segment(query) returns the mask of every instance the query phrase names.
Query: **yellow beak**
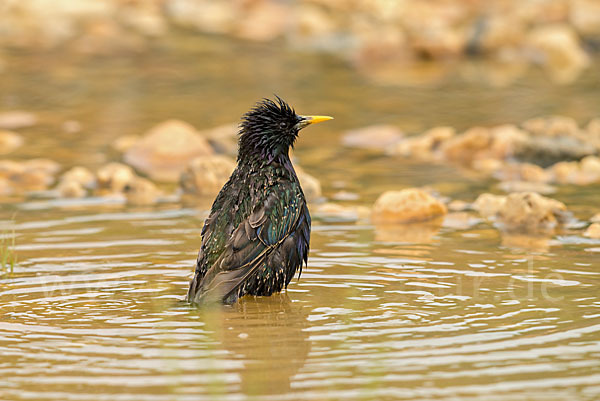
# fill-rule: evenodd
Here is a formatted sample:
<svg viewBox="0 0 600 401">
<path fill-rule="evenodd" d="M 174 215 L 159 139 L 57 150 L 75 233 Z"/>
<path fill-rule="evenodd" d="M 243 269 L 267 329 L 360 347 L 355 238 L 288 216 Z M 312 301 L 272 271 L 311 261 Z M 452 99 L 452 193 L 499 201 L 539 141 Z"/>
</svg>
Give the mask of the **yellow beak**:
<svg viewBox="0 0 600 401">
<path fill-rule="evenodd" d="M 332 118 L 334 117 L 326 116 L 302 116 L 303 118 L 307 120 L 308 124 L 312 124 L 330 120 L 334 119 Z"/>
<path fill-rule="evenodd" d="M 326 116 L 300 116 L 302 119 L 300 123 L 298 123 L 298 128 L 301 129 L 311 124 L 313 124 L 325 121 L 332 120 L 333 118 L 334 117 Z"/>
</svg>

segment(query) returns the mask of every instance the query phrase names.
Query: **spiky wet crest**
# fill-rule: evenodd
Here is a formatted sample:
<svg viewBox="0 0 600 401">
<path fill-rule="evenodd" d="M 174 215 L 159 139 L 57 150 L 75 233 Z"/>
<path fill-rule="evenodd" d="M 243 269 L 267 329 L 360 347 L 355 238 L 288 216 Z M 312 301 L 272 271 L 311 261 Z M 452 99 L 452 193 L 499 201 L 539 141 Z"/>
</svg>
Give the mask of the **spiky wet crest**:
<svg viewBox="0 0 600 401">
<path fill-rule="evenodd" d="M 292 147 L 298 135 L 298 123 L 301 119 L 285 101 L 276 95 L 276 100 L 264 99 L 257 103 L 242 119 L 239 135 L 239 149 L 238 160 L 261 158 L 268 163 L 280 155 L 287 155 L 290 147 Z"/>
</svg>

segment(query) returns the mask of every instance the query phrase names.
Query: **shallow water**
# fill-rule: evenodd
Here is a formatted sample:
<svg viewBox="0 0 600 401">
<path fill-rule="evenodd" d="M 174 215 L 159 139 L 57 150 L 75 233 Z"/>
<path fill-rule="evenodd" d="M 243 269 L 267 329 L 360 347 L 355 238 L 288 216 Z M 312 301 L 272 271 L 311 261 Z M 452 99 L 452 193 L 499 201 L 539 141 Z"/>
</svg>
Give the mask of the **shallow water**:
<svg viewBox="0 0 600 401">
<path fill-rule="evenodd" d="M 504 236 L 486 223 L 474 221 L 471 226 L 455 226 L 449 219 L 443 227 L 414 226 L 395 231 L 361 222 L 314 220 L 309 265 L 282 295 L 265 298 L 245 298 L 233 306 L 198 311 L 182 302 L 192 270 L 206 207 L 173 203 L 141 208 L 87 201 L 56 201 L 39 199 L 0 204 L 2 229 L 15 230 L 18 265 L 0 276 L 0 400 L 200 400 L 258 398 L 268 400 L 400 399 L 415 400 L 592 400 L 600 398 L 600 241 L 585 239 L 574 231 L 534 242 Z M 333 114 L 336 122 L 304 132 L 294 153 L 306 171 L 320 178 L 327 198 L 342 190 L 358 194 L 357 204 L 369 204 L 384 190 L 424 184 L 453 199 L 471 200 L 496 184 L 445 167 L 424 165 L 339 146 L 340 133 L 348 127 L 391 121 L 411 132 L 443 123 L 463 128 L 471 125 L 518 121 L 557 111 L 584 121 L 599 111 L 598 71 L 590 71 L 573 85 L 554 87 L 536 70 L 506 88 L 493 90 L 484 82 L 464 80 L 459 66 L 438 83 L 415 87 L 384 87 L 372 83 L 334 59 L 290 53 L 274 48 L 208 40 L 200 45 L 182 40 L 175 46 L 158 46 L 153 54 L 127 58 L 76 59 L 72 56 L 9 54 L 2 77 L 1 109 L 23 108 L 40 114 L 41 124 L 22 131 L 28 144 L 15 153 L 15 158 L 50 156 L 67 167 L 81 164 L 92 168 L 116 157 L 107 145 L 122 134 L 138 134 L 165 118 L 181 118 L 201 128 L 234 121 L 257 98 L 276 92 L 291 100 L 299 112 Z M 579 188 L 562 186 L 554 197 L 565 202 L 578 218 L 587 219 L 597 211 L 598 186 Z M 61 131 L 61 123 L 73 119 L 82 122 L 82 133 L 71 134 Z"/>
</svg>

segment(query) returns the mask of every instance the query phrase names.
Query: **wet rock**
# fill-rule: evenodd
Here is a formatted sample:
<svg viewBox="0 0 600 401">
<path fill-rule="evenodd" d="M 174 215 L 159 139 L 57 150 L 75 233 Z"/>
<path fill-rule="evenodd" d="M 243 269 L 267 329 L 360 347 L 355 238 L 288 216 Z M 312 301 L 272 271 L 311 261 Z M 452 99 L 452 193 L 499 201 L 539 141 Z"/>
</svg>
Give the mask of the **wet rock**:
<svg viewBox="0 0 600 401">
<path fill-rule="evenodd" d="M 216 34 L 224 34 L 231 31 L 236 21 L 239 17 L 234 2 L 226 1 L 192 0 L 173 0 L 165 3 L 165 9 L 172 22 L 187 27 L 197 29 L 204 32 Z"/>
<path fill-rule="evenodd" d="M 560 83 L 567 83 L 573 81 L 589 64 L 589 57 L 581 46 L 579 39 L 575 31 L 569 26 L 565 24 L 553 24 L 551 25 L 542 25 L 531 30 L 525 41 L 531 59 L 546 68 L 554 80 Z"/>
<path fill-rule="evenodd" d="M 61 126 L 62 131 L 69 134 L 75 134 L 81 132 L 82 128 L 82 124 L 78 121 L 74 120 L 67 120 L 62 123 Z"/>
<path fill-rule="evenodd" d="M 507 159 L 513 157 L 518 151 L 528 140 L 528 134 L 524 131 L 516 126 L 511 124 L 505 124 L 497 126 L 491 128 L 491 134 L 493 139 L 490 148 L 485 156 L 498 159 Z"/>
<path fill-rule="evenodd" d="M 362 206 L 355 206 L 343 205 L 327 202 L 327 203 L 316 205 L 311 208 L 311 214 L 315 217 L 330 221 L 352 221 L 365 220 L 369 218 L 371 211 L 368 207 Z"/>
<path fill-rule="evenodd" d="M 48 48 L 56 45 L 60 42 L 71 36 L 74 29 L 72 21 L 68 21 L 61 15 L 58 7 L 46 8 L 40 2 L 20 1 L 18 5 L 3 3 L 3 14 L 5 18 L 3 22 L 3 40 L 11 44 L 21 47 L 39 47 Z"/>
<path fill-rule="evenodd" d="M 120 20 L 127 26 L 144 35 L 152 37 L 156 37 L 164 35 L 167 31 L 168 28 L 165 20 L 162 15 L 161 8 L 158 2 L 147 2 L 141 2 L 136 8 L 134 4 L 132 4 L 121 9 L 119 15 Z"/>
<path fill-rule="evenodd" d="M 492 142 L 492 136 L 489 129 L 482 127 L 474 127 L 461 134 L 446 141 L 441 145 L 441 151 L 445 158 L 453 162 L 465 165 L 471 165 L 474 159 L 478 154 L 487 150 L 490 146 Z"/>
<path fill-rule="evenodd" d="M 467 202 L 460 200 L 452 200 L 447 206 L 448 210 L 455 212 L 458 212 L 467 210 L 471 208 L 471 204 Z"/>
<path fill-rule="evenodd" d="M 439 27 L 430 30 L 426 30 L 426 33 L 416 36 L 409 35 L 412 47 L 416 54 L 425 56 L 427 58 L 441 59 L 442 58 L 455 57 L 461 54 L 466 46 L 467 41 L 466 34 L 462 31 L 448 26 L 443 28 Z"/>
<path fill-rule="evenodd" d="M 56 175 L 60 171 L 61 167 L 60 164 L 52 160 L 43 158 L 37 158 L 28 160 L 24 163 L 26 170 L 31 171 L 39 171 L 52 176 Z"/>
<path fill-rule="evenodd" d="M 580 168 L 583 173 L 595 178 L 594 181 L 600 181 L 600 158 L 596 156 L 587 156 L 580 161 Z"/>
<path fill-rule="evenodd" d="M 515 153 L 515 157 L 521 160 L 526 160 L 538 164 L 546 166 L 557 162 L 569 160 L 577 160 L 583 157 L 597 153 L 598 150 L 595 145 L 592 137 L 578 127 L 577 122 L 571 118 L 559 116 L 553 116 L 549 117 L 536 118 L 528 120 L 523 123 L 523 128 L 530 134 L 527 140 L 520 146 Z"/>
<path fill-rule="evenodd" d="M 0 179 L 7 181 L 11 188 L 10 193 L 23 193 L 31 191 L 39 191 L 48 189 L 55 182 L 55 175 L 60 168 L 57 163 L 46 159 L 34 159 L 22 162 L 18 162 L 9 160 L 0 160 Z"/>
<path fill-rule="evenodd" d="M 6 160 L 0 160 L 0 177 L 6 178 L 10 178 L 13 174 L 18 174 L 24 171 L 24 167 L 21 163 L 14 161 L 4 159 Z"/>
<path fill-rule="evenodd" d="M 381 80 L 382 75 L 387 76 L 386 70 L 393 69 L 392 66 L 405 65 L 411 56 L 411 51 L 406 35 L 400 27 L 396 26 L 392 26 L 378 27 L 364 20 L 360 20 L 356 22 L 356 32 L 358 47 L 353 56 L 354 63 L 362 72 L 366 73 L 372 77 L 374 75 L 378 77 L 380 81 L 386 81 L 393 77 L 388 77 Z"/>
<path fill-rule="evenodd" d="M 388 125 L 376 125 L 349 131 L 343 135 L 343 142 L 344 146 L 371 149 L 384 150 L 396 143 L 403 137 L 403 132 L 394 126 Z"/>
<path fill-rule="evenodd" d="M 435 127 L 425 132 L 421 135 L 406 138 L 401 140 L 396 144 L 391 147 L 389 153 L 394 154 L 398 154 L 404 156 L 409 156 L 427 160 L 433 158 L 433 153 L 437 151 L 440 145 L 456 135 L 454 128 L 450 127 Z"/>
<path fill-rule="evenodd" d="M 11 184 L 9 180 L 5 178 L 0 176 L 0 197 L 3 197 L 12 195 L 13 191 L 12 185 Z"/>
<path fill-rule="evenodd" d="M 335 23 L 329 14 L 321 7 L 311 4 L 301 3 L 295 11 L 296 15 L 296 21 L 295 31 L 296 39 L 300 38 L 304 40 L 309 39 L 321 40 L 331 34 L 335 31 Z"/>
<path fill-rule="evenodd" d="M 12 111 L 0 112 L 0 129 L 5 129 L 9 130 L 29 127 L 35 125 L 37 122 L 37 117 L 32 113 L 24 111 L 16 110 L 18 111 Z"/>
<path fill-rule="evenodd" d="M 97 185 L 96 192 L 99 196 L 110 197 L 125 198 L 127 203 L 135 205 L 150 205 L 154 204 L 163 197 L 163 193 L 154 183 L 147 179 L 137 176 L 131 167 L 120 163 L 113 162 L 101 167 L 96 174 Z M 75 180 L 65 182 L 70 182 L 79 183 Z M 75 190 L 74 184 L 72 189 Z"/>
<path fill-rule="evenodd" d="M 359 199 L 360 198 L 359 194 L 358 194 L 354 192 L 344 191 L 343 190 L 337 192 L 332 195 L 332 199 L 339 201 L 354 201 Z"/>
<path fill-rule="evenodd" d="M 71 198 L 82 198 L 86 196 L 88 191 L 87 190 L 95 187 L 96 181 L 96 176 L 89 170 L 83 167 L 78 166 L 72 168 L 63 174 L 60 178 L 59 183 L 56 188 L 60 197 Z"/>
<path fill-rule="evenodd" d="M 462 27 L 461 21 L 466 15 L 467 9 L 462 3 L 422 2 L 416 1 L 403 4 L 399 16 L 400 22 L 406 31 L 413 49 L 416 54 L 435 59 L 456 56 L 462 54 L 467 44 L 467 32 Z"/>
<path fill-rule="evenodd" d="M 592 155 L 598 152 L 596 148 L 586 135 L 579 131 L 574 134 L 566 132 L 561 133 L 555 132 L 550 124 L 548 132 L 540 134 L 534 133 L 516 150 L 514 155 L 518 160 L 529 161 L 539 165 L 546 166 L 562 161 L 571 160 L 578 160 L 588 155 Z"/>
<path fill-rule="evenodd" d="M 151 205 L 157 202 L 163 194 L 156 186 L 154 183 L 144 178 L 135 176 L 124 188 L 124 193 L 126 197 L 127 203 L 134 205 Z"/>
<path fill-rule="evenodd" d="M 60 197 L 67 198 L 82 198 L 87 195 L 87 191 L 81 183 L 77 181 L 73 180 L 61 180 L 56 188 Z"/>
<path fill-rule="evenodd" d="M 111 145 L 112 148 L 121 153 L 125 153 L 126 152 L 133 147 L 136 143 L 140 141 L 141 136 L 137 135 L 125 135 L 119 137 L 112 142 Z"/>
<path fill-rule="evenodd" d="M 596 154 L 600 154 L 600 118 L 595 118 L 590 121 L 582 132 L 581 131 L 580 137 L 583 136 L 591 145 L 595 147 L 596 151 Z"/>
<path fill-rule="evenodd" d="M 235 157 L 237 155 L 238 147 L 238 136 L 239 126 L 236 122 L 232 124 L 225 124 L 214 128 L 201 131 L 200 134 L 207 139 L 217 154 L 224 154 Z"/>
<path fill-rule="evenodd" d="M 545 183 L 550 181 L 550 174 L 545 170 L 539 166 L 534 164 L 526 163 L 520 163 L 518 169 L 519 178 L 524 181 L 539 183 Z"/>
<path fill-rule="evenodd" d="M 90 21 L 83 26 L 79 34 L 74 37 L 70 45 L 75 51 L 87 55 L 94 55 L 105 56 L 117 53 L 128 52 L 138 52 L 145 47 L 144 38 L 131 30 L 115 18 L 109 17 Z"/>
<path fill-rule="evenodd" d="M 218 193 L 221 188 L 226 182 L 235 168 L 236 164 L 234 160 L 222 155 L 212 155 L 195 158 L 190 163 L 182 174 L 180 180 L 180 184 L 184 192 L 199 195 L 212 196 Z"/>
<path fill-rule="evenodd" d="M 600 159 L 596 156 L 587 156 L 579 162 L 560 162 L 553 165 L 549 170 L 554 180 L 559 183 L 564 184 L 586 185 L 598 182 L 600 182 Z"/>
<path fill-rule="evenodd" d="M 99 192 L 105 192 L 122 193 L 126 187 L 132 183 L 136 175 L 132 168 L 124 164 L 113 162 L 102 167 L 97 171 L 96 176 Z"/>
<path fill-rule="evenodd" d="M 555 0 L 540 2 L 534 0 L 532 1 L 528 1 L 528 7 L 518 7 L 513 11 L 523 19 L 534 22 L 536 21 L 540 24 L 554 24 L 566 21 L 568 18 L 570 6 L 570 0 Z"/>
<path fill-rule="evenodd" d="M 575 32 L 593 44 L 598 35 L 597 6 L 596 0 L 528 0 L 524 2 L 488 1 L 381 1 L 315 0 L 300 2 L 267 0 L 216 1 L 212 0 L 82 1 L 68 0 L 53 2 L 50 9 L 44 1 L 21 0 L 8 2 L 3 8 L 2 35 L 0 41 L 16 46 L 52 48 L 64 43 L 76 43 L 78 48 L 88 52 L 114 52 L 129 47 L 136 49 L 151 41 L 142 38 L 164 35 L 170 23 L 213 34 L 226 35 L 257 41 L 270 41 L 282 37 L 293 45 L 303 45 L 338 53 L 346 53 L 361 64 L 395 61 L 387 67 L 386 79 L 393 78 L 399 62 L 409 64 L 416 59 L 440 59 L 463 57 L 473 51 L 485 52 L 496 58 L 514 61 L 525 60 L 555 67 L 550 70 L 561 78 L 580 64 L 582 50 Z"/>
<path fill-rule="evenodd" d="M 532 192 L 525 192 L 523 193 L 513 193 L 508 195 L 503 205 L 497 213 L 496 218 L 497 223 L 506 231 L 518 232 L 537 233 L 537 232 L 548 233 L 552 232 L 562 224 L 566 222 L 568 218 L 568 213 L 565 205 L 561 202 L 540 195 Z"/>
<path fill-rule="evenodd" d="M 561 184 L 565 184 L 569 183 L 574 182 L 579 170 L 579 162 L 560 162 L 553 165 L 550 169 L 550 171 L 553 175 L 553 180 Z"/>
<path fill-rule="evenodd" d="M 538 117 L 527 120 L 521 125 L 526 131 L 535 136 L 542 137 L 542 136 L 553 137 L 563 136 L 574 137 L 578 135 L 579 131 L 579 127 L 577 123 L 573 118 L 562 116 L 551 116 L 547 117 Z"/>
<path fill-rule="evenodd" d="M 292 21 L 289 7 L 279 2 L 263 1 L 257 1 L 255 2 L 248 2 L 249 6 L 243 12 L 243 17 L 234 22 L 234 31 L 235 35 L 245 40 L 260 41 L 270 41 L 279 37 L 283 34 L 287 25 L 288 21 Z"/>
<path fill-rule="evenodd" d="M 502 160 L 491 158 L 483 158 L 481 159 L 477 159 L 472 162 L 471 168 L 476 171 L 482 173 L 486 175 L 494 175 L 500 172 L 504 167 L 504 161 Z"/>
<path fill-rule="evenodd" d="M 592 223 L 586 230 L 584 234 L 585 237 L 587 237 L 595 239 L 600 239 L 600 223 Z"/>
<path fill-rule="evenodd" d="M 190 125 L 182 121 L 174 120 L 169 120 L 154 127 L 149 131 L 125 153 L 124 160 L 137 169 L 147 174 L 152 178 L 161 181 L 167 181 L 176 182 L 186 167 L 194 158 L 214 154 L 213 150 L 207 140 L 203 137 Z"/>
<path fill-rule="evenodd" d="M 485 193 L 478 196 L 478 197 L 473 204 L 473 209 L 477 211 L 482 216 L 487 219 L 493 218 L 504 206 L 506 202 L 506 197 L 499 195 L 494 195 L 489 193 Z"/>
<path fill-rule="evenodd" d="M 18 134 L 10 131 L 0 130 L 0 154 L 7 154 L 12 152 L 18 148 L 22 145 L 24 141 L 22 137 Z"/>
<path fill-rule="evenodd" d="M 445 159 L 460 164 L 467 166 L 472 166 L 476 161 L 487 159 L 503 160 L 512 156 L 515 152 L 527 138 L 527 134 L 513 125 L 506 124 L 490 128 L 480 127 L 474 127 L 459 135 L 453 137 L 443 142 L 440 147 L 440 150 Z"/>
<path fill-rule="evenodd" d="M 596 139 L 600 138 L 600 118 L 593 118 L 593 119 L 589 121 L 585 129 L 586 132 L 588 136 L 593 137 L 591 138 Z"/>
<path fill-rule="evenodd" d="M 436 149 L 440 144 L 456 135 L 456 131 L 453 127 L 445 126 L 438 126 L 430 129 L 424 132 L 423 137 L 426 141 L 429 150 L 432 151 Z"/>
<path fill-rule="evenodd" d="M 444 216 L 447 212 L 446 206 L 426 192 L 417 188 L 411 188 L 398 191 L 389 191 L 382 194 L 376 201 L 373 207 L 372 219 L 376 223 L 383 224 L 408 223 L 431 220 L 437 217 Z"/>
<path fill-rule="evenodd" d="M 570 215 L 563 203 L 543 196 L 533 192 L 512 193 L 507 196 L 500 196 L 489 194 L 481 194 L 472 206 L 484 217 L 493 221 L 503 230 L 510 233 L 517 233 L 530 235 L 551 234 L 569 219 Z"/>
<path fill-rule="evenodd" d="M 504 181 L 497 185 L 503 191 L 508 193 L 517 192 L 535 192 L 544 195 L 548 195 L 556 192 L 557 188 L 553 186 L 543 183 L 538 182 L 522 181 Z"/>
<path fill-rule="evenodd" d="M 446 161 L 468 167 L 487 174 L 494 174 L 501 180 L 547 182 L 551 179 L 551 174 L 540 166 L 547 166 L 559 161 L 579 159 L 597 153 L 600 148 L 600 122 L 597 135 L 589 132 L 595 132 L 595 122 L 589 122 L 587 130 L 581 130 L 573 119 L 555 116 L 555 117 L 531 119 L 525 122 L 522 129 L 510 124 L 501 125 L 489 128 L 483 127 L 473 127 L 456 136 L 451 128 L 439 127 L 418 136 L 401 139 L 398 143 L 389 147 L 389 153 L 429 160 Z M 507 160 L 513 160 L 520 163 L 503 164 Z"/>
<path fill-rule="evenodd" d="M 498 171 L 494 174 L 496 178 L 506 181 L 524 181 L 534 183 L 548 183 L 552 178 L 551 174 L 540 166 L 529 163 L 507 163 Z"/>
<path fill-rule="evenodd" d="M 487 16 L 481 20 L 480 24 L 474 26 L 473 40 L 470 46 L 475 50 L 488 53 L 509 49 L 514 49 L 518 48 L 526 32 L 526 28 L 524 21 L 516 19 L 512 15 L 502 12 L 498 12 Z"/>
<path fill-rule="evenodd" d="M 91 171 L 84 167 L 76 166 L 65 172 L 60 178 L 60 182 L 73 182 L 78 183 L 81 187 L 86 188 L 93 188 L 96 183 L 96 177 Z"/>
<path fill-rule="evenodd" d="M 306 198 L 308 202 L 312 202 L 322 197 L 321 185 L 319 180 L 313 176 L 307 173 L 300 167 L 296 165 L 294 168 L 303 190 Z"/>
<path fill-rule="evenodd" d="M 137 176 L 131 167 L 120 163 L 113 162 L 103 166 L 94 174 L 84 167 L 75 167 L 69 170 L 62 175 L 56 189 L 60 197 L 71 198 L 82 198 L 88 195 L 90 189 L 94 189 L 96 195 L 108 198 L 113 198 L 130 204 L 141 205 L 148 205 L 155 204 L 159 199 L 163 197 L 163 193 L 158 189 L 154 183 L 144 178 Z"/>
<path fill-rule="evenodd" d="M 480 223 L 482 220 L 471 213 L 465 212 L 453 212 L 447 214 L 444 218 L 443 223 L 443 227 L 452 229 L 457 230 L 465 230 L 470 228 Z"/>
<path fill-rule="evenodd" d="M 504 230 L 509 232 L 532 233 L 536 234 L 543 233 L 551 233 L 562 224 L 568 220 L 569 216 L 565 205 L 558 201 L 545 197 L 533 192 L 521 192 L 517 193 L 512 193 L 507 196 L 500 196 L 489 194 L 481 194 L 472 206 L 485 218 L 493 220 Z"/>
<path fill-rule="evenodd" d="M 600 3 L 595 0 L 570 0 L 569 15 L 569 20 L 577 32 L 584 37 L 596 37 L 600 36 Z"/>
</svg>

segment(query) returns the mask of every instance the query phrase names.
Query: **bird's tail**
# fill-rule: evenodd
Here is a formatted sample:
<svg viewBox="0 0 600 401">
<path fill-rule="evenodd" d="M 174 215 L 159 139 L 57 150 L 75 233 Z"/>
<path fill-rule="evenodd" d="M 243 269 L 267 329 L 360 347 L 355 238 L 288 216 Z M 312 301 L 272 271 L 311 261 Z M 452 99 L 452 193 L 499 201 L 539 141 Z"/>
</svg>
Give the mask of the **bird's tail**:
<svg viewBox="0 0 600 401">
<path fill-rule="evenodd" d="M 186 301 L 190 303 L 193 303 L 198 289 L 199 281 L 199 276 L 198 272 L 196 272 L 193 278 L 190 282 L 190 284 L 186 297 Z"/>
<path fill-rule="evenodd" d="M 219 271 L 214 274 L 209 270 L 205 276 L 201 278 L 197 272 L 190 285 L 187 297 L 187 302 L 198 304 L 202 304 L 220 302 L 227 304 L 232 304 L 238 300 L 240 288 L 249 278 L 255 274 L 259 267 L 263 266 L 265 259 L 265 253 L 263 253 L 253 262 L 234 270 Z"/>
</svg>

